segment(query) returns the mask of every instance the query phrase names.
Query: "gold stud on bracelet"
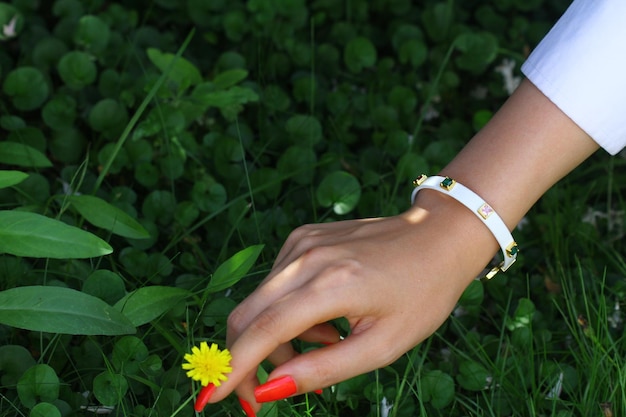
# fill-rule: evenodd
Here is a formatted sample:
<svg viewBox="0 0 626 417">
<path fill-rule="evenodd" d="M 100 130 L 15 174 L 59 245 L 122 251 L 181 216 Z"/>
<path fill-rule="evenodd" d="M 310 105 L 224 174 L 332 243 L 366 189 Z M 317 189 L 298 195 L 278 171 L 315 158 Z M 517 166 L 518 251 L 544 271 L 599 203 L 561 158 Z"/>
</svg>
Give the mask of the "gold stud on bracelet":
<svg viewBox="0 0 626 417">
<path fill-rule="evenodd" d="M 424 174 L 420 174 L 413 182 L 414 187 L 417 187 L 423 184 L 423 183 L 428 177 L 428 176 Z"/>
<path fill-rule="evenodd" d="M 510 257 L 514 257 L 519 253 L 519 249 L 517 244 L 516 242 L 512 242 L 506 249 L 506 254 Z"/>
</svg>

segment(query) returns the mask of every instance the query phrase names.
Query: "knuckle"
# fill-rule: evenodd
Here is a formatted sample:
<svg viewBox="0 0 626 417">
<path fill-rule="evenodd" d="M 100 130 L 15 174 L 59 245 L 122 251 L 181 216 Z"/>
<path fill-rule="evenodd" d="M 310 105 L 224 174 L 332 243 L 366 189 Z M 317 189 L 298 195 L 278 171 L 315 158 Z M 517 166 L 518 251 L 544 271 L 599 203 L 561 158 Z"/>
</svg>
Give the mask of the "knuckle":
<svg viewBox="0 0 626 417">
<path fill-rule="evenodd" d="M 237 334 L 241 333 L 245 328 L 248 322 L 242 305 L 239 305 L 233 309 L 228 316 L 227 321 L 227 328 Z"/>
<path fill-rule="evenodd" d="M 283 321 L 282 315 L 275 309 L 270 307 L 261 313 L 250 323 L 249 330 L 257 334 L 259 338 L 274 340 L 279 333 L 279 330 Z"/>
</svg>

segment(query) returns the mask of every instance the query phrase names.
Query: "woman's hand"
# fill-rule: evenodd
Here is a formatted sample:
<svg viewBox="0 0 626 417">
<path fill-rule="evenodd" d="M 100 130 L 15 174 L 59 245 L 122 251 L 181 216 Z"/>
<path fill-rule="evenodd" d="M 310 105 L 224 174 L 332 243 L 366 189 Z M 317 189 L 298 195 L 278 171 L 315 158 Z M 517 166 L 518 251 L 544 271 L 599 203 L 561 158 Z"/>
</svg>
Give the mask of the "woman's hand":
<svg viewBox="0 0 626 417">
<path fill-rule="evenodd" d="M 453 199 L 425 190 L 418 195 L 418 202 L 414 208 L 400 216 L 303 226 L 295 230 L 288 238 L 278 256 L 271 272 L 258 288 L 235 309 L 229 318 L 227 342 L 233 357 L 232 364 L 233 372 L 211 398 L 211 402 L 219 401 L 235 389 L 240 397 L 257 409 L 257 402 L 277 400 L 293 394 L 316 390 L 389 364 L 433 333 L 446 319 L 465 288 L 482 269 L 497 250 L 497 243 L 487 228 L 469 211 Z M 276 367 L 269 377 L 270 384 L 257 388 L 257 366 L 267 357 Z M 303 354 L 296 353 L 289 342 L 295 338 L 329 345 Z M 341 342 L 338 332 L 327 322 L 338 317 L 346 317 L 352 332 Z"/>
<path fill-rule="evenodd" d="M 415 206 L 405 213 L 394 217 L 305 226 L 293 232 L 278 255 L 272 271 L 255 292 L 234 310 L 229 319 L 227 342 L 233 356 L 231 373 L 228 380 L 215 390 L 210 401 L 217 402 L 236 389 L 249 415 L 259 407 L 257 403 L 319 389 L 388 364 L 433 333 L 446 319 L 465 288 L 497 251 L 498 245 L 491 233 L 474 214 L 459 203 L 433 190 L 419 192 Z M 446 167 L 442 172 L 468 187 L 489 203 L 511 229 L 546 190 L 595 151 L 599 147 L 591 138 L 526 79 L 490 121 Z M 294 352 L 289 342 L 296 337 L 330 345 L 304 354 Z M 259 386 L 255 375 L 258 366 L 266 357 L 276 366 L 267 383 Z M 350 322 L 351 332 L 343 341 L 327 321 L 343 316 Z"/>
</svg>

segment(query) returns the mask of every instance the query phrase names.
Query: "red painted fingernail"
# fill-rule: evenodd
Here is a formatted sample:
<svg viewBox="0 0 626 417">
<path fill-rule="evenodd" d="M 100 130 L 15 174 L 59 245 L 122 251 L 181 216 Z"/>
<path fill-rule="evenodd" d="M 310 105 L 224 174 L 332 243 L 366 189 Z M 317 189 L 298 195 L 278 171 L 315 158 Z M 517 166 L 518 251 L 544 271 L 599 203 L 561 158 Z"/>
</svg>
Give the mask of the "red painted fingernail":
<svg viewBox="0 0 626 417">
<path fill-rule="evenodd" d="M 202 412 L 202 411 L 212 396 L 216 389 L 215 385 L 212 383 L 202 388 L 195 401 L 194 408 L 196 412 Z"/>
<path fill-rule="evenodd" d="M 328 346 L 333 345 L 336 343 L 334 342 L 319 342 L 322 344 Z"/>
<path fill-rule="evenodd" d="M 247 417 L 256 417 L 256 415 L 251 405 L 246 401 L 241 398 L 239 398 L 239 401 L 241 406 Z"/>
<path fill-rule="evenodd" d="M 285 376 L 269 381 L 255 388 L 254 392 L 256 401 L 258 403 L 270 402 L 284 399 L 296 393 L 297 389 L 294 379 L 290 376 Z"/>
<path fill-rule="evenodd" d="M 323 391 L 322 389 L 317 389 L 319 390 L 315 390 L 314 393 L 320 395 L 324 392 Z"/>
</svg>

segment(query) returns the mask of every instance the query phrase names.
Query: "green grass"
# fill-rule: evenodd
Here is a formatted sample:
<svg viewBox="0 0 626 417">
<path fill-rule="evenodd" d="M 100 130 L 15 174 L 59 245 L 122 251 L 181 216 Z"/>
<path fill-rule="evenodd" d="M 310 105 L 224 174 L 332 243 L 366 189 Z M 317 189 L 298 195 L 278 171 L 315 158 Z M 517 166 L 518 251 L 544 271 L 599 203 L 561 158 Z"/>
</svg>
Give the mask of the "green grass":
<svg viewBox="0 0 626 417">
<path fill-rule="evenodd" d="M 0 417 L 34 415 L 16 389 L 22 375 L 36 364 L 49 366 L 59 381 L 22 381 L 22 389 L 37 390 L 36 402 L 52 402 L 64 417 L 98 401 L 93 394 L 108 395 L 120 416 L 191 416 L 195 389 L 180 368 L 184 352 L 203 339 L 224 345 L 227 314 L 265 277 L 287 233 L 300 224 L 398 213 L 408 207 L 411 175 L 439 170 L 475 131 L 474 118 L 494 111 L 507 97 L 493 68 L 504 55 L 522 61 L 524 50 L 544 33 L 560 6 L 554 2 L 533 10 L 505 1 L 475 10 L 472 2 L 393 2 L 393 7 L 381 9 L 383 2 L 316 2 L 316 11 L 301 21 L 302 3 L 290 1 L 288 12 L 260 8 L 254 12 L 217 2 L 211 13 L 193 13 L 162 0 L 141 11 L 139 25 L 155 25 L 163 35 L 135 33 L 123 25 L 133 17 L 116 10 L 123 19 L 103 18 L 124 43 L 108 53 L 73 44 L 62 27 L 56 29 L 68 48 L 89 50 L 104 80 L 76 92 L 63 86 L 53 65 L 41 66 L 55 94 L 72 96 L 78 109 L 69 125 L 90 140 L 78 157 L 69 152 L 76 144 L 41 120 L 40 109 L 21 113 L 8 98 L 0 96 L 3 134 L 37 147 L 55 161 L 53 170 L 20 167 L 31 175 L 26 183 L 0 191 L 0 208 L 38 211 L 97 234 L 113 245 L 114 255 L 91 260 L 21 258 L 0 254 L 0 289 L 43 284 L 82 290 L 94 269 L 106 270 L 118 277 L 103 285 L 98 297 L 117 301 L 127 292 L 154 285 L 187 289 L 190 295 L 167 306 L 159 317 L 138 327 L 136 336 L 67 336 L 0 326 Z M 449 320 L 430 338 L 387 367 L 325 389 L 322 395 L 309 394 L 265 406 L 258 416 L 412 417 L 417 416 L 556 416 L 617 415 L 626 408 L 622 306 L 626 292 L 624 250 L 624 158 L 598 153 L 545 195 L 530 212 L 523 227 L 514 232 L 522 250 L 516 265 L 490 282 L 472 284 Z M 88 224 L 67 205 L 61 182 L 84 194 L 94 193 L 138 219 L 155 237 L 150 241 L 128 240 Z M 338 214 L 315 196 L 323 179 L 340 171 L 360 181 L 361 199 L 347 214 Z M 166 77 L 183 67 L 201 73 L 204 82 L 247 74 L 231 91 L 224 87 L 198 115 L 192 107 L 202 100 Z M 227 258 L 258 243 L 266 246 L 254 266 L 220 291 L 207 291 L 208 284 Z M 132 116 L 115 134 L 93 128 L 87 115 L 104 95 L 116 99 Z M 370 38 L 378 53 L 376 64 L 358 72 L 352 70 L 358 62 L 344 62 L 343 50 L 356 34 Z M 10 68 L 40 62 L 33 53 L 39 38 L 32 34 L 0 52 L 0 64 Z M 193 64 L 159 71 L 145 56 L 146 37 L 164 51 L 173 51 Z M 466 30 L 482 47 L 493 46 L 494 57 L 459 48 L 455 37 Z M 205 416 L 242 415 L 233 395 L 219 404 L 208 406 Z M 34 34 L 54 32 L 46 23 L 61 20 L 43 5 L 40 19 L 30 19 Z M 426 48 L 423 63 L 402 62 L 402 48 Z M 129 389 L 93 382 L 105 372 L 125 378 Z M 32 131 L 11 127 L 15 116 L 53 142 L 40 144 Z M 314 155 L 291 166 L 281 157 L 295 146 L 295 155 Z M 95 0 L 80 12 L 98 14 L 107 7 Z M 155 169 L 155 180 L 135 168 L 143 163 Z M 431 104 L 441 113 L 436 120 L 423 118 Z M 486 100 L 471 95 L 478 85 L 489 91 Z M 106 84 L 105 73 L 120 73 L 119 82 Z M 258 373 L 265 378 L 272 366 L 264 362 Z M 56 387 L 60 393 L 46 398 L 46 389 Z M 180 108 L 193 116 L 181 123 Z M 595 225 L 582 220 L 595 211 Z M 78 24 L 80 16 L 69 15 L 68 22 Z M 385 16 L 368 15 L 368 6 Z M 347 334 L 345 322 L 337 320 L 338 327 Z M 295 342 L 303 350 L 317 347 Z"/>
</svg>

